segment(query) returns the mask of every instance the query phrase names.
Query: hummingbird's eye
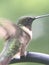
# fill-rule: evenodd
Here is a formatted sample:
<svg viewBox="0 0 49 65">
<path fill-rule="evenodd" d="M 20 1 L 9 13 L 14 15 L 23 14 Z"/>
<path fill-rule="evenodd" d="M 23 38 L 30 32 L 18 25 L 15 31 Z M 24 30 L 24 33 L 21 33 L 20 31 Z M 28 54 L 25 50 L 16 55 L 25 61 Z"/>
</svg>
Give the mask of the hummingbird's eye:
<svg viewBox="0 0 49 65">
<path fill-rule="evenodd" d="M 28 18 L 27 21 L 31 21 L 31 18 Z"/>
<path fill-rule="evenodd" d="M 24 20 L 28 23 L 30 23 L 34 20 L 31 18 L 26 18 L 26 20 Z"/>
</svg>

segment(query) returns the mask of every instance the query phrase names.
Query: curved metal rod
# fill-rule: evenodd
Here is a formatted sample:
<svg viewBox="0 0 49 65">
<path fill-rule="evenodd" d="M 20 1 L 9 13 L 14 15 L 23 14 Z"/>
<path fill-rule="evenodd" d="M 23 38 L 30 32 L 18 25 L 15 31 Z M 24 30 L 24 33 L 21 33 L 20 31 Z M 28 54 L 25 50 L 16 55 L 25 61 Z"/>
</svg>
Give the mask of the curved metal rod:
<svg viewBox="0 0 49 65">
<path fill-rule="evenodd" d="M 35 52 L 27 52 L 25 57 L 23 56 L 20 58 L 13 58 L 10 63 L 10 64 L 23 62 L 32 62 L 44 64 L 48 64 L 49 65 L 49 55 L 47 54 Z"/>
</svg>

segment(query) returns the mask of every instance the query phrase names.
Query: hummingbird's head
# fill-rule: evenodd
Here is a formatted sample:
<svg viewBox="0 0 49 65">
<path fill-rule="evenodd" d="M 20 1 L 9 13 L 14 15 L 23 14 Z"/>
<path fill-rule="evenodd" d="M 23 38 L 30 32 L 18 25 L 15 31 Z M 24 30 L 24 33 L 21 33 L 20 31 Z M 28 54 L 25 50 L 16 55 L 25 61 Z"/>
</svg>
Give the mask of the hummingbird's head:
<svg viewBox="0 0 49 65">
<path fill-rule="evenodd" d="M 34 17 L 30 16 L 26 16 L 19 19 L 17 25 L 22 29 L 28 34 L 29 34 L 31 38 L 32 40 L 32 32 L 31 27 L 32 29 L 31 25 L 32 27 L 32 22 L 37 19 L 45 17 L 48 17 L 49 15 L 49 14 L 45 14 L 47 15 L 36 16 Z"/>
<path fill-rule="evenodd" d="M 28 17 L 23 17 L 19 19 L 18 24 L 18 25 L 27 27 L 27 28 L 31 30 L 31 27 L 32 23 L 35 19 L 35 17 L 31 17 L 27 16 Z"/>
<path fill-rule="evenodd" d="M 19 19 L 18 25 L 24 26 L 30 29 L 31 31 L 31 26 L 33 21 L 36 19 L 43 18 L 44 17 L 48 17 L 49 15 L 49 14 L 45 14 L 47 15 L 35 16 L 37 17 L 26 16 Z"/>
</svg>

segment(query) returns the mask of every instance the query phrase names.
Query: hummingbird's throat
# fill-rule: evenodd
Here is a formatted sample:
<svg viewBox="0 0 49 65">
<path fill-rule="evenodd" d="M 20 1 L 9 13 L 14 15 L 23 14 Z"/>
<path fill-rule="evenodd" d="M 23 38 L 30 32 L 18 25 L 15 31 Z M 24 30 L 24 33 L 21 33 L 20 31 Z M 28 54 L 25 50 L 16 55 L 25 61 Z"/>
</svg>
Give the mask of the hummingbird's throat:
<svg viewBox="0 0 49 65">
<path fill-rule="evenodd" d="M 30 37 L 32 40 L 32 31 L 27 28 L 28 27 L 23 26 L 19 27 L 26 32 Z"/>
</svg>

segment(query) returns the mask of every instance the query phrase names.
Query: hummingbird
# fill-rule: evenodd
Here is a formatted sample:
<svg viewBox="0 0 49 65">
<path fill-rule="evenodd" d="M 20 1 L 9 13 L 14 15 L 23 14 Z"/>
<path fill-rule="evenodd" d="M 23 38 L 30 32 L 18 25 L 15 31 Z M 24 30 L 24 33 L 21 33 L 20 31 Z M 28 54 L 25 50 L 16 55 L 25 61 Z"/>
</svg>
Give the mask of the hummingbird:
<svg viewBox="0 0 49 65">
<path fill-rule="evenodd" d="M 30 41 L 32 40 L 32 24 L 34 20 L 45 17 L 49 16 L 49 14 L 45 14 L 47 15 L 35 16 L 36 17 L 28 16 L 22 17 L 19 19 L 17 24 L 13 23 L 10 21 L 6 19 L 2 18 L 0 20 L 0 37 L 4 38 L 5 42 L 5 46 L 4 46 L 3 50 L 0 55 L 0 65 L 5 65 L 3 64 L 8 65 L 11 60 L 12 57 L 19 52 L 20 53 L 20 57 L 23 56 L 25 56 L 25 52 L 27 47 L 28 46 Z M 13 41 L 14 41 L 14 42 L 13 43 Z"/>
</svg>

